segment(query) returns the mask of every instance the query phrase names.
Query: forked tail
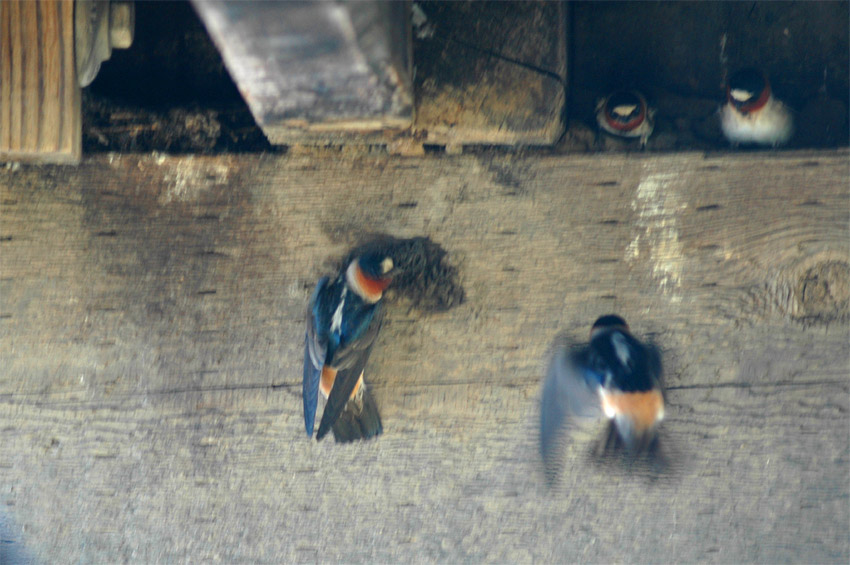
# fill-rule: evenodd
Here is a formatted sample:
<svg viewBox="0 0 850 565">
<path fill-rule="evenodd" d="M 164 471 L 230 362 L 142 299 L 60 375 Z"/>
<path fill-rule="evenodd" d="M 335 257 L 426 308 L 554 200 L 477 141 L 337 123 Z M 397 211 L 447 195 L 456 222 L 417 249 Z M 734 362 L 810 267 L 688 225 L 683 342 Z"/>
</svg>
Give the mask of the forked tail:
<svg viewBox="0 0 850 565">
<path fill-rule="evenodd" d="M 332 430 L 336 441 L 342 443 L 375 437 L 382 433 L 382 424 L 376 401 L 364 382 L 353 398 L 349 400 L 339 417 L 333 425 Z"/>
</svg>

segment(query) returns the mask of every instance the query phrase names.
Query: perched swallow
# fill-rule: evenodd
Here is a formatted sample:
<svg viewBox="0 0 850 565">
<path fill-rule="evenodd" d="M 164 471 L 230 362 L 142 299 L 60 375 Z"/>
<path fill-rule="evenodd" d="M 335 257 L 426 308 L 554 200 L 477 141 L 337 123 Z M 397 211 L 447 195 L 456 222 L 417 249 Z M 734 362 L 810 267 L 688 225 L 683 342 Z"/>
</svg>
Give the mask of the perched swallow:
<svg viewBox="0 0 850 565">
<path fill-rule="evenodd" d="M 395 273 L 392 259 L 386 255 L 370 252 L 352 260 L 332 282 L 327 276 L 320 279 L 309 303 L 303 373 L 303 402 L 306 432 L 312 438 L 319 391 L 327 400 L 317 434 L 317 440 L 321 440 L 331 429 L 338 443 L 373 437 L 382 433 L 382 426 L 376 403 L 363 380 L 364 369 L 382 323 L 382 295 L 390 284 Z"/>
<path fill-rule="evenodd" d="M 599 126 L 606 132 L 613 135 L 628 138 L 640 138 L 641 147 L 645 147 L 646 143 L 654 128 L 654 121 L 655 109 L 650 109 L 644 96 L 636 91 L 618 91 L 598 101 L 596 111 L 596 118 Z"/>
<path fill-rule="evenodd" d="M 737 72 L 730 77 L 727 87 L 727 100 L 721 109 L 721 128 L 727 139 L 735 146 L 741 143 L 777 146 L 787 143 L 793 132 L 793 118 L 788 107 L 773 95 L 769 81 L 765 74 L 753 68 L 748 68 Z"/>
<path fill-rule="evenodd" d="M 556 342 L 542 390 L 540 431 L 541 453 L 547 469 L 555 468 L 559 462 L 553 460 L 557 455 L 558 440 L 563 428 L 606 417 L 619 439 L 631 453 L 637 453 L 650 446 L 655 438 L 656 427 L 664 417 L 664 401 L 661 382 L 661 362 L 659 353 L 654 347 L 644 344 L 632 336 L 624 319 L 614 314 L 599 317 L 592 327 L 588 345 L 572 346 Z"/>
</svg>

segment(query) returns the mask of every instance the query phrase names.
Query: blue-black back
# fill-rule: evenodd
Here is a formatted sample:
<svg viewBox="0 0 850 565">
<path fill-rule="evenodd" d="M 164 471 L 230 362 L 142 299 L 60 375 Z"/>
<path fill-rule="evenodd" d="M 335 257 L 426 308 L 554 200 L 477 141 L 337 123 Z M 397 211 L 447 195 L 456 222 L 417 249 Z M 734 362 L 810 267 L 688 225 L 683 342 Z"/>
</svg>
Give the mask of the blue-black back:
<svg viewBox="0 0 850 565">
<path fill-rule="evenodd" d="M 381 302 L 371 304 L 364 301 L 355 293 L 346 287 L 344 276 L 340 276 L 336 281 L 320 290 L 312 310 L 318 340 L 326 345 L 325 364 L 337 368 L 345 368 L 345 350 L 351 344 L 369 334 L 370 325 L 381 310 Z M 345 291 L 340 327 L 332 331 L 333 318 Z"/>
<path fill-rule="evenodd" d="M 660 376 L 660 361 L 657 352 L 652 348 L 643 344 L 629 333 L 618 328 L 599 332 L 592 340 L 589 345 L 580 355 L 579 361 L 586 370 L 586 378 L 606 387 L 625 392 L 644 392 L 657 387 Z M 627 353 L 625 360 L 620 358 L 623 352 Z"/>
</svg>

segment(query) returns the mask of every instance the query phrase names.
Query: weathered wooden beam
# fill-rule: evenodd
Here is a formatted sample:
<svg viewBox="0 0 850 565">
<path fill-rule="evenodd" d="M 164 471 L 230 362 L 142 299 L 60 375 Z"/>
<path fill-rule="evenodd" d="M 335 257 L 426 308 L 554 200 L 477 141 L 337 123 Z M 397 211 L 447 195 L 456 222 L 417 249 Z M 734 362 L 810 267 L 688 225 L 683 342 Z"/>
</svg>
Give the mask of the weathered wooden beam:
<svg viewBox="0 0 850 565">
<path fill-rule="evenodd" d="M 40 163 L 75 163 L 81 158 L 81 113 L 80 88 L 77 82 L 74 54 L 74 3 L 70 1 L 52 0 L 9 0 L 0 2 L 0 161 L 20 161 Z"/>
<path fill-rule="evenodd" d="M 565 128 L 568 80 L 567 47 L 568 14 L 565 2 L 540 0 L 521 2 L 438 2 L 422 3 L 422 12 L 427 19 L 419 28 L 419 38 L 415 43 L 416 80 L 414 84 L 417 102 L 415 128 L 424 143 L 444 145 L 451 151 L 464 145 L 550 145 L 558 141 Z"/>
<path fill-rule="evenodd" d="M 0 169 L 0 511 L 21 546 L 42 562 L 200 561 L 491 562 L 846 562 L 850 556 L 848 463 L 850 459 L 850 253 L 848 152 L 522 157 L 502 154 L 405 160 L 353 155 L 184 157 L 103 155 L 73 169 L 23 166 L 16 172 Z M 446 313 L 428 314 L 393 301 L 367 372 L 382 411 L 385 434 L 375 442 L 345 446 L 304 438 L 300 386 L 305 307 L 316 280 L 363 234 L 381 229 L 399 236 L 428 235 L 450 251 L 468 301 Z M 661 345 L 666 366 L 668 410 L 661 437 L 675 463 L 673 474 L 656 478 L 593 465 L 579 443 L 570 448 L 561 489 L 545 490 L 536 447 L 537 396 L 547 347 L 559 331 L 583 340 L 595 315 L 614 311 L 626 316 L 637 335 L 652 337 Z"/>
<path fill-rule="evenodd" d="M 407 129 L 412 124 L 411 49 L 409 27 L 409 2 L 389 2 L 378 0 L 354 2 L 246 2 L 226 0 L 194 0 L 193 4 L 222 55 L 225 63 L 259 125 L 272 143 L 338 142 L 353 134 L 361 140 L 373 134 Z"/>
</svg>

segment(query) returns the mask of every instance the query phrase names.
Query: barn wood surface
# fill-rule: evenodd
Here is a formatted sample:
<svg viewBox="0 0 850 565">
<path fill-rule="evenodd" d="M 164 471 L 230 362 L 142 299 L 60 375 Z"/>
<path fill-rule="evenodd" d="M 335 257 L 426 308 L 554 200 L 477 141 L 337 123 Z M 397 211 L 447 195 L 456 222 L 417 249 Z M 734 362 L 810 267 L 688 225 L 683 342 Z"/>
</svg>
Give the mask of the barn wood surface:
<svg viewBox="0 0 850 565">
<path fill-rule="evenodd" d="M 34 2 L 14 0 L 0 3 L 0 161 L 15 160 L 36 163 L 76 163 L 80 160 L 82 147 L 81 120 L 81 93 L 77 78 L 74 54 L 74 3 L 49 0 Z"/>
<path fill-rule="evenodd" d="M 565 105 L 567 101 L 567 37 L 569 25 L 564 4 L 559 2 L 534 1 L 530 2 L 438 2 L 417 4 L 426 16 L 431 33 L 419 34 L 414 43 L 416 106 L 415 129 L 425 142 L 445 145 L 450 152 L 465 144 L 550 145 L 558 141 L 564 130 Z M 527 41 L 532 35 L 537 40 Z"/>
<path fill-rule="evenodd" d="M 796 153 L 558 156 L 490 154 L 412 159 L 345 155 L 170 157 L 159 155 L 104 155 L 85 159 L 79 168 L 28 167 L 0 170 L 0 421 L 4 446 L 0 474 L 0 518 L 27 553 L 45 562 L 263 561 L 718 562 L 758 561 L 845 562 L 850 557 L 848 479 L 848 317 L 850 234 L 848 230 L 848 153 Z M 426 235 L 450 251 L 467 301 L 444 313 L 425 313 L 393 300 L 366 373 L 381 409 L 385 433 L 378 440 L 345 446 L 305 438 L 300 393 L 305 307 L 316 280 L 367 233 L 380 231 L 403 237 Z M 662 346 L 668 390 L 662 441 L 676 464 L 668 476 L 652 477 L 594 465 L 582 444 L 570 445 L 559 487 L 546 490 L 537 450 L 537 401 L 547 348 L 558 332 L 583 340 L 595 316 L 612 311 L 625 316 L 638 336 Z"/>
</svg>

